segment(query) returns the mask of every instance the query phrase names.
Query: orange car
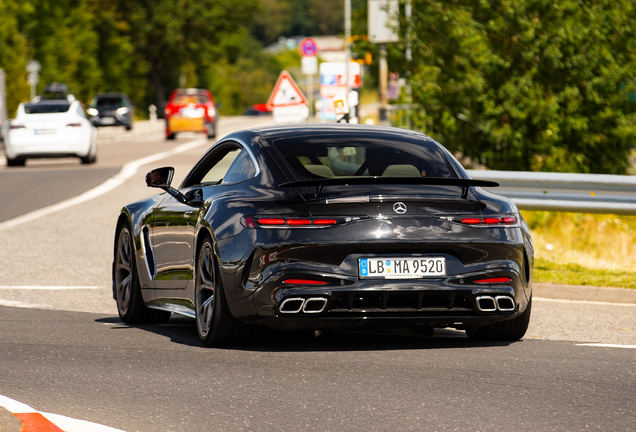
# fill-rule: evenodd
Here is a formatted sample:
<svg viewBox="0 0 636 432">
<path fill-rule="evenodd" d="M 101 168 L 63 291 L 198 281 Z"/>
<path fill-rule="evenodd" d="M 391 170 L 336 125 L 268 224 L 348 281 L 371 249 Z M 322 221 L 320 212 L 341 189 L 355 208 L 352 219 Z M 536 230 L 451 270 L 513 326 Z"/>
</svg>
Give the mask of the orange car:
<svg viewBox="0 0 636 432">
<path fill-rule="evenodd" d="M 216 134 L 217 112 L 211 92 L 205 89 L 199 89 L 189 88 L 187 89 L 178 89 L 173 91 L 165 108 L 166 130 L 165 128 L 166 139 L 174 139 L 177 133 L 182 132 L 202 132 L 206 134 L 209 139 L 215 138 Z"/>
</svg>

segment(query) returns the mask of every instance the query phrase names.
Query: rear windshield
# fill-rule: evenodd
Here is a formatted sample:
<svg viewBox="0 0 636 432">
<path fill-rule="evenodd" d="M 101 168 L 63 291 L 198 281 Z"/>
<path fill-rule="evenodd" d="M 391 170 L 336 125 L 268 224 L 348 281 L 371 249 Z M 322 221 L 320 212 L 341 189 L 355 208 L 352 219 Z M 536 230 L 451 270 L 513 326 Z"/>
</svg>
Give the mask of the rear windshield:
<svg viewBox="0 0 636 432">
<path fill-rule="evenodd" d="M 457 178 L 457 174 L 451 167 L 435 143 L 427 140 L 399 141 L 376 139 L 349 139 L 345 137 L 300 140 L 296 139 L 277 140 L 273 142 L 274 147 L 283 157 L 291 169 L 301 176 L 312 179 L 346 177 L 351 176 L 420 177 Z"/>
<path fill-rule="evenodd" d="M 94 106 L 124 106 L 125 104 L 121 97 L 100 97 L 99 99 L 98 97 Z"/>
<path fill-rule="evenodd" d="M 66 103 L 60 101 L 59 103 L 33 104 L 24 104 L 25 114 L 35 114 L 58 113 L 63 113 L 68 111 L 70 107 L 70 103 L 66 102 Z"/>
<path fill-rule="evenodd" d="M 191 104 L 189 103 L 198 104 L 203 104 L 208 103 L 208 96 L 204 93 L 187 94 L 185 93 L 177 93 L 174 98 L 172 102 L 173 104 L 182 105 Z"/>
</svg>

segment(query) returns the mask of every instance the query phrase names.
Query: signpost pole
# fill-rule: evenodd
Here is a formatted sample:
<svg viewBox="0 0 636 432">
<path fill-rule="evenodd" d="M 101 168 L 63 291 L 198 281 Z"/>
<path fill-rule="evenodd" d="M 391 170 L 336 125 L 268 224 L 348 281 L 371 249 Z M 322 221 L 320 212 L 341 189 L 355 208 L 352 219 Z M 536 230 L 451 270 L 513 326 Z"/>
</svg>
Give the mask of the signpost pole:
<svg viewBox="0 0 636 432">
<path fill-rule="evenodd" d="M 350 79 L 350 68 L 351 54 L 350 50 L 351 32 L 351 0 L 345 0 L 345 51 L 346 55 L 345 57 L 346 69 L 345 73 L 346 87 L 346 95 L 347 101 L 351 90 Z M 344 118 L 348 124 L 350 117 L 350 112 L 344 115 L 346 116 Z"/>
</svg>

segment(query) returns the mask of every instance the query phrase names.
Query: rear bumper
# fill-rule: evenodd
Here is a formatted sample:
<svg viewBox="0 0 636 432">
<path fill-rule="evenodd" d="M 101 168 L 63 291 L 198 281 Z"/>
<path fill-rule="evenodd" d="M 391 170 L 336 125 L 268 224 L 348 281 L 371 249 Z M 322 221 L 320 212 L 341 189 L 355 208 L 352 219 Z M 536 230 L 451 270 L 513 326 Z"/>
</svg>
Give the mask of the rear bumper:
<svg viewBox="0 0 636 432">
<path fill-rule="evenodd" d="M 451 327 L 462 329 L 482 327 L 495 322 L 515 318 L 525 310 L 531 289 L 513 268 L 501 268 L 481 272 L 430 279 L 404 280 L 365 280 L 337 275 L 300 273 L 281 273 L 267 281 L 250 297 L 231 305 L 232 310 L 246 320 L 285 330 L 306 329 L 318 329 L 353 326 L 416 327 Z M 512 280 L 507 284 L 482 286 L 462 281 L 485 277 L 501 277 L 503 274 Z M 284 281 L 293 278 L 310 278 L 328 281 L 326 286 L 315 286 L 287 285 Z"/>
<path fill-rule="evenodd" d="M 89 154 L 91 147 L 91 143 L 83 135 L 77 134 L 54 134 L 39 136 L 34 135 L 28 136 L 13 136 L 8 140 L 5 141 L 5 153 L 8 158 L 13 159 L 23 157 L 55 157 L 78 156 L 82 157 Z"/>
</svg>

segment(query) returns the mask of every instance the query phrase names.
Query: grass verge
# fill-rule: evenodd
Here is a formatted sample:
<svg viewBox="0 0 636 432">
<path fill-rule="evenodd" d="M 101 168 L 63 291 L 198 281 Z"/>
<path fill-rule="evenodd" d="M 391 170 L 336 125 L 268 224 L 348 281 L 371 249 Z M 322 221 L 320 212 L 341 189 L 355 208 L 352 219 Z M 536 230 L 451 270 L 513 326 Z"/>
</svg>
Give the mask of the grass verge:
<svg viewBox="0 0 636 432">
<path fill-rule="evenodd" d="M 530 227 L 535 248 L 535 266 L 534 281 L 548 283 L 636 288 L 636 216 L 530 211 L 522 211 L 523 215 Z"/>
</svg>

